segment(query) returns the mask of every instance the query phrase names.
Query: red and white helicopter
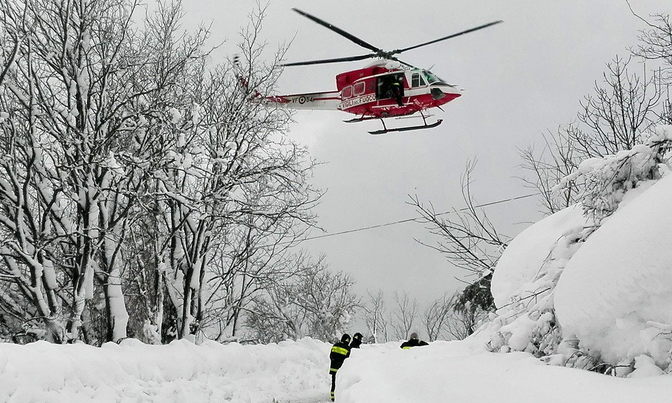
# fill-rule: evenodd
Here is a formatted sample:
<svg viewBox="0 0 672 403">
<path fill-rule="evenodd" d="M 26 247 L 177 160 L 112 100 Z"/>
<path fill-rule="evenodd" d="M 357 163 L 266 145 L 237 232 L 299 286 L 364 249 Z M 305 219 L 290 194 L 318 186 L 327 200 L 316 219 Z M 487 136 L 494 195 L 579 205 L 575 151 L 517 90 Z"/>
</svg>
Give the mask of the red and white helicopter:
<svg viewBox="0 0 672 403">
<path fill-rule="evenodd" d="M 370 44 L 314 16 L 294 8 L 294 11 L 373 52 L 371 53 L 347 57 L 288 63 L 283 66 L 299 66 L 354 61 L 372 58 L 381 59 L 363 68 L 342 73 L 336 76 L 336 91 L 317 92 L 265 97 L 266 101 L 280 104 L 294 109 L 339 110 L 353 114 L 358 116 L 345 122 L 360 122 L 365 120 L 380 119 L 384 129 L 368 132 L 373 134 L 422 129 L 435 127 L 442 123 L 441 118 L 430 124 L 424 112 L 432 108 L 438 108 L 460 96 L 462 91 L 455 86 L 446 83 L 428 70 L 417 68 L 397 58 L 397 54 L 479 30 L 503 22 L 498 20 L 434 40 L 401 49 L 386 51 Z M 423 120 L 423 125 L 389 128 L 385 124 L 386 118 L 410 116 L 418 112 Z"/>
</svg>

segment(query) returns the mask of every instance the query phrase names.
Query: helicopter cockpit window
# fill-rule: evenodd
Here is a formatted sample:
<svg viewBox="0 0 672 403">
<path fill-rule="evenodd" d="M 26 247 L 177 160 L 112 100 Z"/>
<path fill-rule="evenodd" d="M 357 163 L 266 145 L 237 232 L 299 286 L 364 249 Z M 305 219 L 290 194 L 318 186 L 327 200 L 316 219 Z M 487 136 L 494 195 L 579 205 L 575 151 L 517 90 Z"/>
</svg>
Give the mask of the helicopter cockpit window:
<svg viewBox="0 0 672 403">
<path fill-rule="evenodd" d="M 425 78 L 429 84 L 435 83 L 444 84 L 446 83 L 438 77 L 436 76 L 432 73 L 426 70 L 422 72 Z"/>
</svg>

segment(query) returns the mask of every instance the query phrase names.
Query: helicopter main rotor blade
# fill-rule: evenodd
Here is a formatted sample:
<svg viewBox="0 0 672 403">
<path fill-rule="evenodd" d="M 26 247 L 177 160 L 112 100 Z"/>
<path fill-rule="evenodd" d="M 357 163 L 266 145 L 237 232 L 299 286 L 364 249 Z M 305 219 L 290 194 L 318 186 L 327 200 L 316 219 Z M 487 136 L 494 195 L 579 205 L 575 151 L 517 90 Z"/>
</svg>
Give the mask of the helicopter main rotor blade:
<svg viewBox="0 0 672 403">
<path fill-rule="evenodd" d="M 358 45 L 375 52 L 382 52 L 382 50 L 372 45 L 337 27 L 314 16 L 300 10 L 296 8 L 292 8 L 292 10 L 327 28 L 350 40 Z"/>
<path fill-rule="evenodd" d="M 473 32 L 493 25 L 503 22 L 502 20 L 498 20 L 463 31 L 434 40 L 416 45 L 409 47 L 392 51 L 390 54 L 398 54 L 403 52 L 421 47 L 442 41 Z"/>
<path fill-rule="evenodd" d="M 309 61 L 298 62 L 286 63 L 282 64 L 282 66 L 297 66 L 308 65 L 323 64 L 343 62 L 352 61 L 365 60 L 363 59 L 373 58 L 377 56 L 377 54 L 368 54 L 364 55 L 345 57 L 328 59 L 324 59 Z"/>
</svg>

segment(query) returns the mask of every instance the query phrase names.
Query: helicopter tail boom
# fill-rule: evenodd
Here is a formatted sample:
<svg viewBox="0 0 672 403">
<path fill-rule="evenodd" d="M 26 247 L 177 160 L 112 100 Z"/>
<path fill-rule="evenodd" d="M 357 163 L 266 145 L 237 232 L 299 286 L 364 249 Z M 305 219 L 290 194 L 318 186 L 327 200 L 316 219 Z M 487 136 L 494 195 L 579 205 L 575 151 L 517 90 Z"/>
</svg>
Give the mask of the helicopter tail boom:
<svg viewBox="0 0 672 403">
<path fill-rule="evenodd" d="M 270 96 L 263 98 L 265 102 L 278 104 L 278 105 L 292 109 L 323 110 L 336 110 L 341 101 L 340 95 L 338 91 L 329 91 L 325 92 L 307 93 L 302 94 Z"/>
</svg>

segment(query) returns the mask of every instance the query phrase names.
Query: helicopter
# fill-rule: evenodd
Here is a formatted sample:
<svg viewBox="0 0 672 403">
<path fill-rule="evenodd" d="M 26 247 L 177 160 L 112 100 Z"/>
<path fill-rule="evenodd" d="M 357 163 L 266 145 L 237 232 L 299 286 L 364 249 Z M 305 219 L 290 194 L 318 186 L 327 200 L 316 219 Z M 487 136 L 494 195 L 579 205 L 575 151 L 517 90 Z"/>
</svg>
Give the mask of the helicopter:
<svg viewBox="0 0 672 403">
<path fill-rule="evenodd" d="M 433 122 L 428 122 L 427 110 L 434 108 L 438 108 L 462 95 L 462 90 L 455 86 L 447 83 L 427 69 L 418 68 L 399 59 L 396 55 L 408 51 L 473 32 L 503 22 L 499 20 L 491 22 L 420 44 L 390 51 L 383 50 L 319 18 L 293 7 L 295 12 L 369 50 L 371 53 L 346 57 L 287 63 L 281 65 L 287 67 L 356 61 L 368 59 L 379 59 L 365 67 L 341 73 L 336 76 L 336 90 L 265 97 L 266 102 L 271 102 L 294 109 L 329 110 L 338 110 L 357 115 L 345 123 L 352 123 L 378 119 L 382 122 L 383 129 L 368 132 L 376 134 L 432 128 L 441 124 L 443 120 L 439 119 Z M 385 119 L 408 117 L 418 113 L 424 122 L 420 125 L 390 128 L 385 123 Z"/>
</svg>

